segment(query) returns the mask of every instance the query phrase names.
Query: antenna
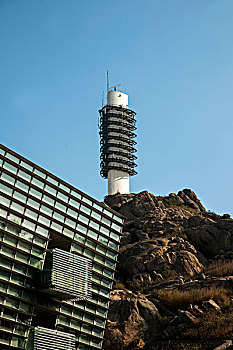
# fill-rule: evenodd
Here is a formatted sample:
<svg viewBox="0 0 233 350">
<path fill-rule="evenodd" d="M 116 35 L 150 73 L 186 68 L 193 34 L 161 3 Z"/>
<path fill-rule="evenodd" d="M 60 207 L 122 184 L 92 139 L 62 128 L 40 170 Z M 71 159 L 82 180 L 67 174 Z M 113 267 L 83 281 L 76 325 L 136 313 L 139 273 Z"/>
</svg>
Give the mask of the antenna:
<svg viewBox="0 0 233 350">
<path fill-rule="evenodd" d="M 116 87 L 119 86 L 123 85 L 121 84 L 116 85 L 109 88 L 111 89 L 114 88 L 114 91 L 116 91 Z"/>
<path fill-rule="evenodd" d="M 109 74 L 107 69 L 107 94 L 109 90 Z"/>
</svg>

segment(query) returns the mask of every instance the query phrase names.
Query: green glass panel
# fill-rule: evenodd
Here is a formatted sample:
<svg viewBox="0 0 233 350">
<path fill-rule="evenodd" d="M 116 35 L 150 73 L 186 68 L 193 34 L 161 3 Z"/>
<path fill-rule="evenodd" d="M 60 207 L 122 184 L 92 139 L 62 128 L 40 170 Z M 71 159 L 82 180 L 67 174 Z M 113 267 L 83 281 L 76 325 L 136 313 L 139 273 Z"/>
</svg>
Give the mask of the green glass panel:
<svg viewBox="0 0 233 350">
<path fill-rule="evenodd" d="M 44 188 L 44 183 L 38 179 L 36 178 L 32 178 L 32 184 L 33 184 L 42 189 Z"/>
<path fill-rule="evenodd" d="M 37 190 L 33 189 L 35 188 L 30 188 L 30 189 L 29 193 L 39 199 L 43 198 L 42 197 L 42 193 Z"/>
<path fill-rule="evenodd" d="M 9 207 L 10 205 L 10 200 L 1 195 L 0 196 L 0 203 L 5 206 Z"/>
<path fill-rule="evenodd" d="M 29 188 L 29 186 L 22 182 L 23 181 L 17 180 L 16 183 L 16 187 L 17 187 L 23 190 L 24 191 L 28 192 Z"/>
<path fill-rule="evenodd" d="M 12 196 L 13 190 L 9 187 L 1 183 L 0 184 L 0 191 L 1 191 L 11 196 Z"/>
<path fill-rule="evenodd" d="M 38 175 L 42 178 L 45 179 L 46 178 L 46 174 L 39 170 L 35 168 L 34 170 L 34 174 Z"/>
<path fill-rule="evenodd" d="M 24 179 L 28 181 L 32 180 L 31 179 L 31 175 L 30 175 L 26 172 L 20 169 L 18 173 L 19 176 Z"/>
<path fill-rule="evenodd" d="M 29 164 L 22 160 L 21 161 L 20 165 L 21 165 L 26 169 L 32 172 L 33 170 L 33 166 Z"/>
<path fill-rule="evenodd" d="M 30 198 L 29 198 L 27 202 L 28 205 L 38 210 L 39 210 L 40 204 L 40 203 Z"/>
<path fill-rule="evenodd" d="M 2 173 L 1 178 L 5 181 L 11 183 L 13 186 L 15 182 L 15 178 L 5 173 Z"/>
<path fill-rule="evenodd" d="M 58 181 L 56 179 L 49 176 L 47 176 L 47 181 L 48 181 L 55 185 L 56 186 L 58 186 Z"/>
<path fill-rule="evenodd" d="M 58 191 L 57 197 L 63 201 L 68 202 L 68 196 L 64 194 L 63 193 Z"/>
<path fill-rule="evenodd" d="M 15 174 L 17 173 L 18 168 L 15 166 L 5 161 L 3 167 L 9 171 Z"/>
</svg>

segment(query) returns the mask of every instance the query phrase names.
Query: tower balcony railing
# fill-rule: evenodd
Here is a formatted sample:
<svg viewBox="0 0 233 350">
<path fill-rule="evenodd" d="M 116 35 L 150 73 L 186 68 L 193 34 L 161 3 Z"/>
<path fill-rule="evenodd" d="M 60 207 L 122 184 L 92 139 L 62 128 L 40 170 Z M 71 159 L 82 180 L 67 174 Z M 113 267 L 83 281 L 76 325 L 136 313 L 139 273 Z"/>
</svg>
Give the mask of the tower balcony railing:
<svg viewBox="0 0 233 350">
<path fill-rule="evenodd" d="M 109 148 L 116 147 L 120 149 L 126 150 L 130 152 L 131 153 L 136 153 L 137 151 L 134 147 L 134 146 L 129 145 L 125 145 L 121 143 L 105 142 L 104 143 L 102 139 L 100 144 L 101 144 L 100 152 L 105 154 L 109 149 Z"/>
<path fill-rule="evenodd" d="M 65 300 L 73 299 L 78 300 L 85 300 L 91 298 L 91 286 L 92 264 L 91 260 L 56 248 L 48 252 L 46 256 L 44 268 L 40 273 L 40 289 L 45 292 L 55 297 Z"/>
<path fill-rule="evenodd" d="M 121 136 L 123 135 L 108 135 L 107 133 L 107 135 L 103 137 L 103 136 L 101 137 L 100 144 L 106 142 L 110 140 L 115 140 L 124 142 L 129 145 L 136 145 L 137 143 L 136 141 L 131 139 L 132 138 Z"/>
<path fill-rule="evenodd" d="M 135 175 L 138 173 L 135 170 L 128 167 L 123 166 L 119 164 L 120 165 L 114 165 L 108 166 L 104 165 L 102 166 L 101 164 L 101 169 L 100 173 L 102 177 L 107 178 L 109 170 L 117 170 L 122 171 L 129 174 L 131 176 Z"/>
<path fill-rule="evenodd" d="M 137 163 L 136 165 L 135 162 L 120 158 L 112 157 L 108 157 L 105 161 L 105 163 L 107 166 L 111 164 L 109 163 L 117 163 L 126 165 L 131 168 L 133 168 L 137 167 Z"/>
<path fill-rule="evenodd" d="M 111 132 L 121 134 L 126 135 L 131 138 L 135 138 L 136 136 L 136 134 L 129 130 L 127 130 L 120 128 L 116 128 L 112 127 L 108 126 L 110 127 L 100 128 L 100 133 L 101 137 L 102 135 L 104 136 Z"/>
<path fill-rule="evenodd" d="M 122 118 L 118 118 L 116 117 L 115 119 L 109 118 L 111 119 L 104 117 L 106 118 L 101 117 L 100 120 L 100 126 L 105 127 L 107 127 L 109 125 L 117 125 L 128 129 L 132 131 L 137 129 L 135 125 L 136 121 L 135 119 L 134 122 L 135 123 L 127 122 L 124 121 L 120 119 Z"/>
<path fill-rule="evenodd" d="M 136 115 L 136 113 L 132 110 L 128 108 L 126 108 L 122 106 L 114 105 L 115 106 L 111 105 L 106 105 L 100 110 L 98 111 L 100 112 L 104 111 L 108 112 L 106 111 L 114 109 L 120 111 L 121 111 L 130 115 Z"/>
<path fill-rule="evenodd" d="M 103 161 L 104 157 L 108 157 L 110 155 L 119 155 L 126 158 L 130 160 L 135 160 L 138 158 L 135 155 L 129 152 L 125 152 L 121 150 L 114 148 L 116 149 L 107 149 L 104 153 L 104 154 L 102 153 L 100 157 L 101 161 L 102 159 Z"/>
<path fill-rule="evenodd" d="M 136 121 L 135 117 L 136 113 L 132 114 L 122 113 L 116 113 L 112 110 L 106 111 L 106 112 L 102 110 L 101 109 L 100 116 L 101 114 L 101 118 L 109 118 L 116 117 L 114 118 L 125 120 L 131 123 L 136 123 Z"/>
</svg>

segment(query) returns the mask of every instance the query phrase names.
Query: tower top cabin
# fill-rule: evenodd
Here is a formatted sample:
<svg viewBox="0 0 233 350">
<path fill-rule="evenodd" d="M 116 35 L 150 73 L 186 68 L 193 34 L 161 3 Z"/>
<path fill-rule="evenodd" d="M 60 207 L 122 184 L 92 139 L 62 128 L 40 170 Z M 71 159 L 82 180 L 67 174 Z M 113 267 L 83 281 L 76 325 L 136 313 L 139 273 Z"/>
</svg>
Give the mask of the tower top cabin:
<svg viewBox="0 0 233 350">
<path fill-rule="evenodd" d="M 108 194 L 111 195 L 118 193 L 123 194 L 129 193 L 129 177 L 138 173 L 135 170 L 136 165 L 134 161 L 138 158 L 135 156 L 136 150 L 136 143 L 135 139 L 136 121 L 135 116 L 136 114 L 133 110 L 129 109 L 128 102 L 128 95 L 120 91 L 116 91 L 116 85 L 113 90 L 108 91 L 107 98 L 107 104 L 99 111 L 100 115 L 100 175 L 108 179 Z"/>
</svg>

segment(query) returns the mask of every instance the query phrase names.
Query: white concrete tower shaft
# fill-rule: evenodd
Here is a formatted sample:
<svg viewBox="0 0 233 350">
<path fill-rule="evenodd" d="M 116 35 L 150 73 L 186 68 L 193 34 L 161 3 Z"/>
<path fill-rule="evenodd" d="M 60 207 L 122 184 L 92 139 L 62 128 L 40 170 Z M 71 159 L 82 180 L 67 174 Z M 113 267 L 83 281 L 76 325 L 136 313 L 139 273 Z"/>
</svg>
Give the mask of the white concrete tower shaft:
<svg viewBox="0 0 233 350">
<path fill-rule="evenodd" d="M 100 110 L 100 132 L 101 140 L 100 138 L 101 152 L 101 175 L 106 178 L 108 178 L 108 194 L 111 195 L 118 193 L 123 194 L 129 193 L 129 177 L 136 174 L 135 168 L 136 166 L 135 162 L 136 157 L 134 154 L 136 151 L 135 147 L 136 141 L 132 140 L 137 136 L 133 132 L 136 128 L 135 124 L 136 122 L 135 117 L 136 113 L 128 108 L 128 95 L 119 91 L 113 90 L 115 91 L 109 91 L 107 95 L 107 105 Z"/>
</svg>

